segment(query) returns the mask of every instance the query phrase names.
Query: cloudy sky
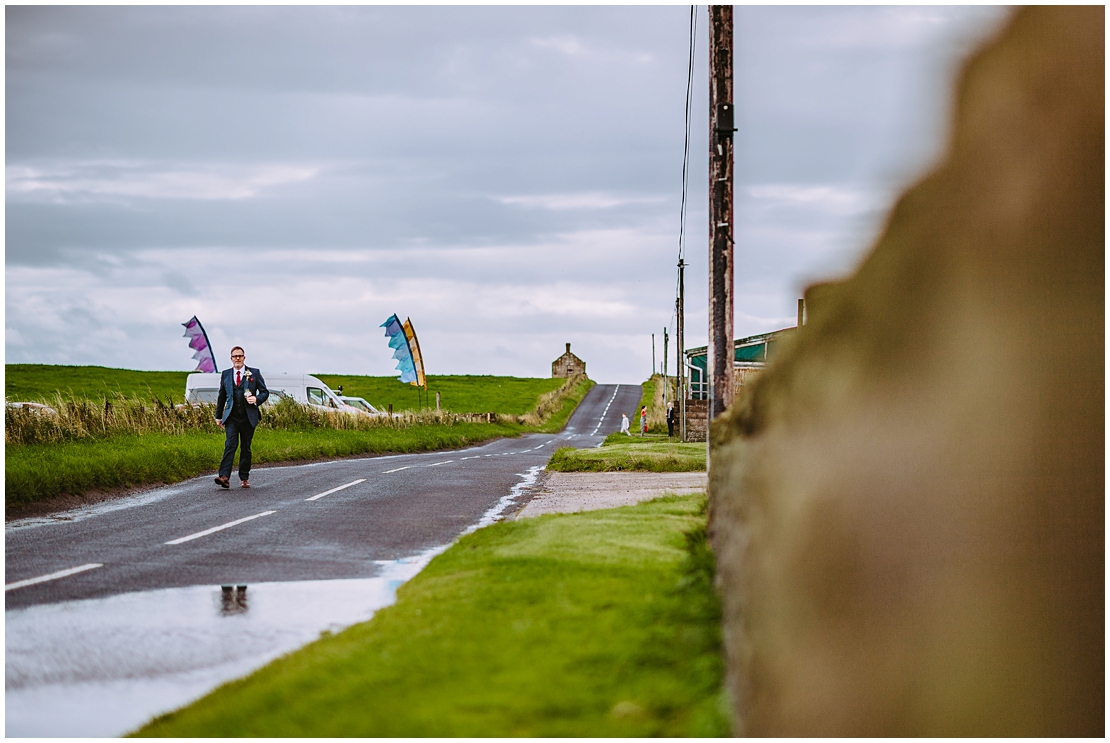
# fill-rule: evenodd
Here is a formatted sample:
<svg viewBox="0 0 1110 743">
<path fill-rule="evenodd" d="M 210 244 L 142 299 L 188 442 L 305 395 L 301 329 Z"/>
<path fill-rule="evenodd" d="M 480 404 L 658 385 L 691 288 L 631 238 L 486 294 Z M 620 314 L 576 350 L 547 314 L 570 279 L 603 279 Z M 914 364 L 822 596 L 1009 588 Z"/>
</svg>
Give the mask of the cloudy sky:
<svg viewBox="0 0 1110 743">
<path fill-rule="evenodd" d="M 689 6 L 611 7 L 6 7 L 6 361 L 186 370 L 194 367 L 181 324 L 196 314 L 206 326 L 222 369 L 231 344 L 245 345 L 251 365 L 273 370 L 389 375 L 395 366 L 379 325 L 392 313 L 413 318 L 429 372 L 545 376 L 567 341 L 599 382 L 640 382 L 651 370 L 651 334 L 673 327 L 687 69 Z M 1005 19 L 999 7 L 767 7 L 736 9 L 737 221 L 735 330 L 738 337 L 793 325 L 799 291 L 812 281 L 847 273 L 863 257 L 898 192 L 927 170 L 944 149 L 950 89 L 959 61 Z M 707 43 L 705 6 L 698 6 L 687 252 L 687 346 L 706 341 Z"/>
</svg>

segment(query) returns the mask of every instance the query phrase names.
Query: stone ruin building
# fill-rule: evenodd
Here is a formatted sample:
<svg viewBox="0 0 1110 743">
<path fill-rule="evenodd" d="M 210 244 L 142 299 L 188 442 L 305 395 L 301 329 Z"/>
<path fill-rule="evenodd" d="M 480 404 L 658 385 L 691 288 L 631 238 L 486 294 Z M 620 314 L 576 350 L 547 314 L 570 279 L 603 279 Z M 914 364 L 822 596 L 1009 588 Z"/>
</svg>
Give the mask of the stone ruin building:
<svg viewBox="0 0 1110 743">
<path fill-rule="evenodd" d="M 580 374 L 586 374 L 586 363 L 571 352 L 571 344 L 566 342 L 566 352 L 552 363 L 552 377 L 556 378 L 560 377 L 565 378 Z"/>
</svg>

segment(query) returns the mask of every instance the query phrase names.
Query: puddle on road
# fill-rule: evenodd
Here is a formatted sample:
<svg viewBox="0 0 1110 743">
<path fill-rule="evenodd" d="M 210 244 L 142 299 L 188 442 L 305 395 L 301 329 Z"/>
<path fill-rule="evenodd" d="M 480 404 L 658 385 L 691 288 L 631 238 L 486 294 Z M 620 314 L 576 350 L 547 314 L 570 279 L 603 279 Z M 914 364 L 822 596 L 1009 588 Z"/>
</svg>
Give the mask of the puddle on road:
<svg viewBox="0 0 1110 743">
<path fill-rule="evenodd" d="M 5 613 L 6 672 L 5 723 L 7 737 L 111 737 L 125 734 L 159 714 L 179 708 L 221 684 L 243 676 L 273 660 L 314 640 L 325 630 L 335 631 L 370 618 L 375 611 L 393 603 L 397 587 L 413 577 L 448 544 L 402 560 L 382 561 L 378 578 L 249 584 L 243 592 L 236 586 L 201 586 L 130 593 L 103 598 L 14 609 Z M 498 520 L 536 481 L 544 466 L 535 466 L 518 475 L 522 480 L 461 534 L 467 534 Z"/>
<path fill-rule="evenodd" d="M 522 477 L 522 481 L 513 486 L 509 494 L 503 497 L 482 516 L 479 521 L 464 530 L 460 536 L 466 535 L 491 524 L 501 519 L 504 512 L 511 505 L 536 483 L 540 472 L 546 468 L 542 465 L 530 467 L 525 473 L 518 473 L 518 477 Z"/>
<path fill-rule="evenodd" d="M 182 492 L 187 488 L 181 484 L 174 486 L 159 488 L 141 493 L 103 502 L 81 506 L 55 514 L 39 517 L 31 517 L 15 520 L 5 524 L 5 532 L 52 525 L 67 522 L 76 522 L 124 509 L 157 503 Z M 192 484 L 188 480 L 184 485 Z"/>
<path fill-rule="evenodd" d="M 325 630 L 335 631 L 370 618 L 376 610 L 393 603 L 397 587 L 420 571 L 443 547 L 403 560 L 383 562 L 379 577 L 364 579 L 249 584 L 245 591 L 212 586 L 165 589 L 6 611 L 6 735 L 10 737 L 98 737 L 122 735 L 157 715 L 191 702 L 222 683 L 243 676 L 280 656 L 313 641 Z"/>
</svg>

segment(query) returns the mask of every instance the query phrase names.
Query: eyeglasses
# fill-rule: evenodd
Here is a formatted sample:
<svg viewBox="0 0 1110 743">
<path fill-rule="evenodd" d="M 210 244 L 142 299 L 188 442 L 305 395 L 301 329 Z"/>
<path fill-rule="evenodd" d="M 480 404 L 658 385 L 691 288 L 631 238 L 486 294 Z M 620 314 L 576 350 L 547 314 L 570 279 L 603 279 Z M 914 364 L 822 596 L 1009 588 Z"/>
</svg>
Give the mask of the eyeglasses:
<svg viewBox="0 0 1110 743">
<path fill-rule="evenodd" d="M 245 355 L 241 354 L 232 354 L 231 357 L 233 359 L 240 358 L 245 358 Z"/>
</svg>

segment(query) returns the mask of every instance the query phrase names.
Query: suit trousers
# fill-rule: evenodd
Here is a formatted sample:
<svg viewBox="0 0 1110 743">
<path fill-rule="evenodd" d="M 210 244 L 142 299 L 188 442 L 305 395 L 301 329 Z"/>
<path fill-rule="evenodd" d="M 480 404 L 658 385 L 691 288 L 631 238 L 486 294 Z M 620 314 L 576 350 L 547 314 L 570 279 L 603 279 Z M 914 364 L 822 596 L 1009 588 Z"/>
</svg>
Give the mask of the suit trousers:
<svg viewBox="0 0 1110 743">
<path fill-rule="evenodd" d="M 218 474 L 223 477 L 230 477 L 236 449 L 240 447 L 239 467 L 238 471 L 240 480 L 248 480 L 251 466 L 251 443 L 255 429 L 244 415 L 241 419 L 233 413 L 225 423 L 225 447 Z"/>
</svg>

